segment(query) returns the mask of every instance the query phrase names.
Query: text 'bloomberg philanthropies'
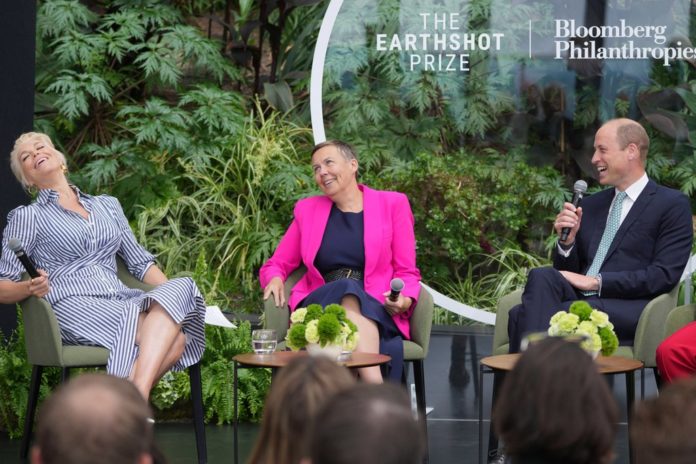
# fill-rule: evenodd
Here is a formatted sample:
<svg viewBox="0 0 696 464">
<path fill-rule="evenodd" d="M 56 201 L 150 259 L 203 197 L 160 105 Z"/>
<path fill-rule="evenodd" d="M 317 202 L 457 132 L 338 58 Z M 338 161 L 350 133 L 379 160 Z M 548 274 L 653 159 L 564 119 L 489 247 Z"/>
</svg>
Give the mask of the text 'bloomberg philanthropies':
<svg viewBox="0 0 696 464">
<path fill-rule="evenodd" d="M 571 60 L 586 59 L 654 59 L 663 61 L 664 66 L 669 66 L 672 60 L 691 59 L 695 57 L 696 53 L 694 47 L 682 47 L 682 41 L 677 39 L 672 42 L 676 46 L 663 47 L 667 42 L 667 27 L 663 25 L 630 25 L 623 18 L 615 25 L 589 26 L 578 25 L 574 19 L 555 19 L 555 59 L 567 59 Z M 597 39 L 616 39 L 611 46 L 600 46 Z"/>
</svg>

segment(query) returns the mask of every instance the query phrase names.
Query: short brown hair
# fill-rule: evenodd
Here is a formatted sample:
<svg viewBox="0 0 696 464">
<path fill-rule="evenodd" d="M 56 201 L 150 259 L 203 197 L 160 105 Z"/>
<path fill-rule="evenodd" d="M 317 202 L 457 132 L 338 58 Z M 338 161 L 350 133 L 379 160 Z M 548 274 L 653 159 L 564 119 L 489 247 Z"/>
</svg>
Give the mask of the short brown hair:
<svg viewBox="0 0 696 464">
<path fill-rule="evenodd" d="M 311 157 L 318 151 L 323 148 L 331 146 L 336 148 L 343 157 L 347 160 L 358 159 L 357 155 L 353 147 L 349 144 L 345 142 L 338 140 L 329 140 L 315 145 L 311 153 Z"/>
<path fill-rule="evenodd" d="M 696 442 L 693 438 L 696 434 L 696 379 L 690 378 L 670 385 L 663 389 L 658 397 L 647 400 L 637 406 L 631 423 L 630 432 L 635 464 L 691 464 L 696 462 Z"/>
<path fill-rule="evenodd" d="M 312 464 L 420 464 L 423 460 L 425 449 L 424 428 L 413 417 L 408 396 L 403 388 L 388 384 L 360 384 L 338 393 L 326 402 L 321 411 L 317 414 L 311 434 L 310 456 Z"/>
<path fill-rule="evenodd" d="M 507 374 L 494 411 L 494 418 L 497 433 L 505 443 L 506 453 L 512 457 L 525 458 L 534 458 L 567 464 L 594 464 L 610 462 L 618 415 L 617 407 L 606 382 L 598 372 L 595 362 L 576 344 L 553 336 L 534 344 L 522 354 L 514 369 Z"/>
<path fill-rule="evenodd" d="M 356 381 L 347 369 L 326 358 L 317 358 L 308 356 L 294 360 L 280 371 L 273 383 L 265 403 L 261 429 L 248 464 L 297 464 L 306 454 L 307 433 L 317 412 L 329 396 L 351 385 Z"/>
<path fill-rule="evenodd" d="M 35 446 L 39 448 L 43 464 L 92 464 L 98 462 L 102 464 L 113 464 L 136 463 L 140 456 L 150 452 L 153 440 L 152 425 L 148 422 L 151 412 L 147 403 L 134 385 L 127 380 L 104 374 L 84 374 L 58 388 L 40 409 Z"/>
</svg>

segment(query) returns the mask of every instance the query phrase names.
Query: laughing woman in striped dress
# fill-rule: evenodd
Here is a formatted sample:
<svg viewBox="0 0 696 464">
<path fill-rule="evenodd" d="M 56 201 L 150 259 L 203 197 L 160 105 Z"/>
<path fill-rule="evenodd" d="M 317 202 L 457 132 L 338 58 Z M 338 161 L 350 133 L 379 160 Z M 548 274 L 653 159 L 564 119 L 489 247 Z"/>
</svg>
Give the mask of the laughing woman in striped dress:
<svg viewBox="0 0 696 464">
<path fill-rule="evenodd" d="M 47 300 L 55 310 L 64 344 L 102 346 L 111 350 L 106 371 L 116 376 L 130 378 L 146 399 L 159 378 L 170 369 L 180 370 L 200 360 L 205 347 L 204 330 L 205 305 L 196 284 L 189 278 L 168 279 L 154 263 L 154 257 L 137 243 L 118 201 L 107 195 L 93 196 L 85 194 L 67 181 L 64 155 L 55 149 L 48 135 L 28 132 L 17 139 L 11 154 L 11 167 L 16 177 L 26 189 L 38 189 L 38 196 L 33 204 L 18 207 L 10 212 L 3 238 L 0 260 L 0 303 L 15 303 L 32 295 Z M 27 281 L 20 281 L 23 268 L 7 245 L 10 238 L 19 239 L 25 250 L 40 270 L 41 276 Z M 149 292 L 126 288 L 116 275 L 116 255 L 122 258 L 133 275 L 156 288 Z"/>
</svg>

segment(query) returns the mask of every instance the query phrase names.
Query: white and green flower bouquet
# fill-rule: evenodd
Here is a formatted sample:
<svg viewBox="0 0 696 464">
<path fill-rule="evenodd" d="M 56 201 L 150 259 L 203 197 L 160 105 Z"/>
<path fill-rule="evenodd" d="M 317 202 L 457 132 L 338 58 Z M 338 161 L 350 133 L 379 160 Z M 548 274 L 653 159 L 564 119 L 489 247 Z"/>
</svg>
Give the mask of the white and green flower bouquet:
<svg viewBox="0 0 696 464">
<path fill-rule="evenodd" d="M 338 353 L 349 353 L 356 349 L 359 340 L 358 327 L 347 318 L 345 307 L 337 304 L 331 304 L 323 308 L 316 303 L 303 308 L 298 308 L 290 315 L 291 325 L 285 339 L 288 347 L 295 351 L 305 348 L 311 353 L 317 348 L 336 347 Z"/>
<path fill-rule="evenodd" d="M 576 335 L 582 336 L 584 340 L 580 343 L 582 348 L 595 355 L 600 353 L 605 356 L 609 356 L 615 352 L 619 343 L 612 324 L 609 320 L 609 316 L 604 312 L 594 309 L 584 300 L 573 302 L 567 313 L 559 310 L 550 320 L 549 335 L 562 337 Z"/>
</svg>

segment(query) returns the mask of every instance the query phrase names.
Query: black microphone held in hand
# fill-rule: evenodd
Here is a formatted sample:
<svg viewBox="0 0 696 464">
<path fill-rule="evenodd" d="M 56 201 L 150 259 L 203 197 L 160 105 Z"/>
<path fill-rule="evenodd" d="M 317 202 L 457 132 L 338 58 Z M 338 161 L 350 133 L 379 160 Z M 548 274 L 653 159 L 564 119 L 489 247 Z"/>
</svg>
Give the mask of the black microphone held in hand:
<svg viewBox="0 0 696 464">
<path fill-rule="evenodd" d="M 31 278 L 37 278 L 41 276 L 36 269 L 33 263 L 23 249 L 21 242 L 15 238 L 10 238 L 8 241 L 8 246 L 15 254 L 24 267 L 27 272 Z"/>
<path fill-rule="evenodd" d="M 400 293 L 404 287 L 404 283 L 402 279 L 398 278 L 393 278 L 390 283 L 390 288 L 391 292 L 388 298 L 392 301 L 397 301 Z"/>
<path fill-rule="evenodd" d="M 583 180 L 577 180 L 574 185 L 573 190 L 573 194 L 572 203 L 576 208 L 579 206 L 584 195 L 587 190 L 587 183 Z M 565 242 L 568 238 L 571 228 L 567 227 L 563 227 L 561 232 L 560 242 Z"/>
</svg>

